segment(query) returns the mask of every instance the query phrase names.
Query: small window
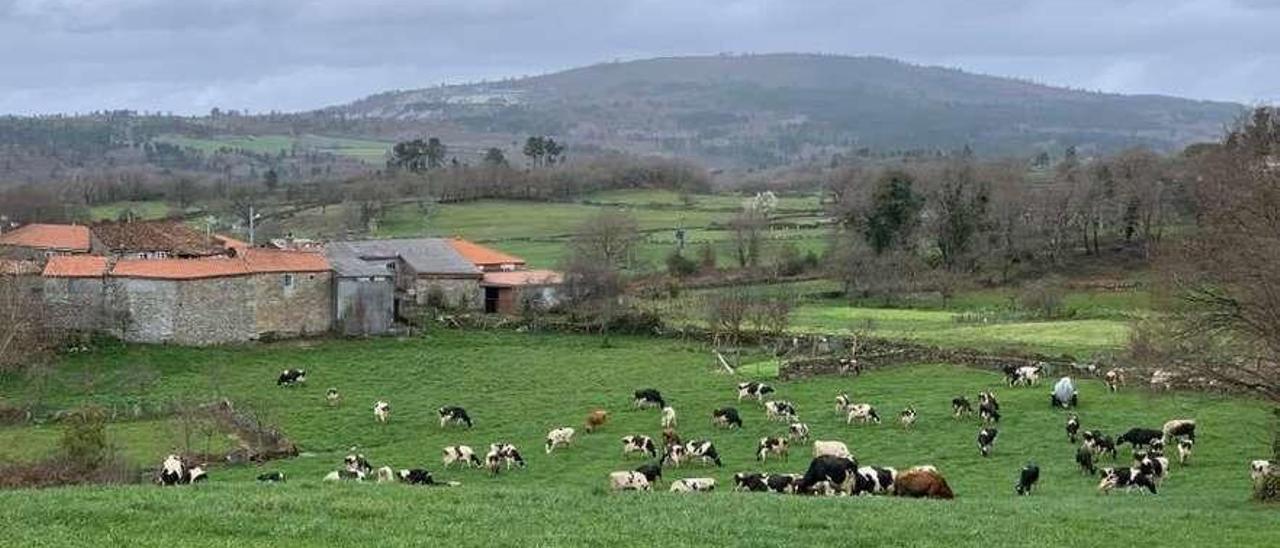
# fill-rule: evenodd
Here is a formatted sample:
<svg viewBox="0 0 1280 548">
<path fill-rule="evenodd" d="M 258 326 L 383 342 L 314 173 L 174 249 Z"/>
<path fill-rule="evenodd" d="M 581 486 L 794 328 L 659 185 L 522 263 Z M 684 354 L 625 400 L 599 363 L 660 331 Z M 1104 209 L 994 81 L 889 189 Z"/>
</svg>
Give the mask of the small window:
<svg viewBox="0 0 1280 548">
<path fill-rule="evenodd" d="M 282 277 L 283 287 L 287 289 L 292 289 L 295 285 L 295 276 L 292 274 L 286 274 Z"/>
</svg>

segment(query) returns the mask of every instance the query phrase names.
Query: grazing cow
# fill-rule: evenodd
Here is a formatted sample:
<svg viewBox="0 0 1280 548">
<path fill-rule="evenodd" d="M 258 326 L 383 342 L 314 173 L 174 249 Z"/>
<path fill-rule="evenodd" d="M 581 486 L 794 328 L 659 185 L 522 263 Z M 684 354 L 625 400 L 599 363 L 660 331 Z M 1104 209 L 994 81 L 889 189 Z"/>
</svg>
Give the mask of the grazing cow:
<svg viewBox="0 0 1280 548">
<path fill-rule="evenodd" d="M 998 406 L 985 402 L 979 404 L 979 417 L 984 424 L 997 423 L 1001 420 L 1001 415 L 998 410 Z"/>
<path fill-rule="evenodd" d="M 873 406 L 869 404 L 853 404 L 849 408 L 846 420 L 846 424 L 852 424 L 855 420 L 862 424 L 871 423 L 880 424 L 880 418 L 877 412 Z"/>
<path fill-rule="evenodd" d="M 1015 492 L 1022 496 L 1029 495 L 1031 491 L 1039 479 L 1040 473 L 1039 467 L 1033 462 L 1030 462 L 1021 469 L 1018 483 L 1015 487 Z"/>
<path fill-rule="evenodd" d="M 735 408 L 729 407 L 713 410 L 712 421 L 713 425 L 723 428 L 741 428 L 743 424 L 738 412 Z"/>
<path fill-rule="evenodd" d="M 807 440 L 810 435 L 810 429 L 807 424 L 799 422 L 792 422 L 788 427 L 788 437 L 793 441 L 800 441 Z"/>
<path fill-rule="evenodd" d="M 1150 477 L 1137 468 L 1104 468 L 1101 472 L 1102 478 L 1098 486 L 1099 493 L 1106 494 L 1116 488 L 1125 488 L 1129 490 L 1136 488 L 1145 488 L 1153 494 L 1157 494 L 1157 487 Z"/>
<path fill-rule="evenodd" d="M 635 469 L 635 471 L 644 475 L 650 484 L 655 484 L 662 479 L 662 468 L 660 464 L 656 463 L 645 463 Z"/>
<path fill-rule="evenodd" d="M 1250 468 L 1250 477 L 1256 484 L 1270 475 L 1271 475 L 1274 470 L 1272 461 L 1259 459 L 1251 461 Z"/>
<path fill-rule="evenodd" d="M 1068 417 L 1065 427 L 1068 438 L 1070 443 L 1075 444 L 1077 441 L 1080 424 L 1077 414 L 1070 414 Z"/>
<path fill-rule="evenodd" d="M 952 499 L 954 495 L 944 477 L 936 471 L 926 470 L 911 470 L 896 476 L 894 484 L 894 491 L 897 496 L 918 498 L 922 497 L 944 499 Z"/>
<path fill-rule="evenodd" d="M 464 445 L 459 445 L 455 446 L 448 446 L 443 449 L 442 459 L 444 467 L 447 468 L 454 463 L 459 462 L 468 467 L 477 466 L 481 466 L 482 463 L 471 447 Z"/>
<path fill-rule="evenodd" d="M 1163 438 L 1163 432 L 1158 430 L 1141 428 L 1132 428 L 1115 439 L 1116 445 L 1122 445 L 1128 443 L 1134 451 L 1141 447 L 1147 446 L 1148 447 L 1155 441 Z"/>
<path fill-rule="evenodd" d="M 1160 369 L 1153 371 L 1150 380 L 1150 385 L 1153 390 L 1158 389 L 1166 391 L 1172 389 L 1173 373 Z"/>
<path fill-rule="evenodd" d="M 847 456 L 836 456 L 827 454 L 813 458 L 804 476 L 795 485 L 796 493 L 813 494 L 818 489 L 821 482 L 829 482 L 836 492 L 848 492 L 849 490 L 847 486 L 853 478 L 858 467 L 856 460 Z"/>
<path fill-rule="evenodd" d="M 765 402 L 766 415 L 769 420 L 789 422 L 794 422 L 797 418 L 796 408 L 794 404 L 788 401 L 779 400 Z"/>
<path fill-rule="evenodd" d="M 506 469 L 509 470 L 514 466 L 522 468 L 526 468 L 526 463 L 516 446 L 508 443 L 499 442 L 490 445 L 490 449 L 486 456 L 485 461 L 486 466 L 492 474 L 497 474 L 501 465 L 505 464 Z"/>
<path fill-rule="evenodd" d="M 666 407 L 666 403 L 659 391 L 655 389 L 647 388 L 634 391 L 633 404 L 635 408 L 661 408 Z"/>
<path fill-rule="evenodd" d="M 823 456 L 831 456 L 843 458 L 852 458 L 852 454 L 844 443 L 839 441 L 831 441 L 817 440 L 813 442 L 813 450 L 812 454 L 815 458 Z"/>
<path fill-rule="evenodd" d="M 549 455 L 556 447 L 566 447 L 572 443 L 575 432 L 574 428 L 565 427 L 561 427 L 551 430 L 548 434 L 545 441 L 545 452 Z"/>
<path fill-rule="evenodd" d="M 896 469 L 867 466 L 857 468 L 851 491 L 851 495 L 872 494 L 887 494 L 892 492 L 894 480 L 897 474 Z"/>
<path fill-rule="evenodd" d="M 359 471 L 337 470 L 331 472 L 324 477 L 322 481 L 329 482 L 348 481 L 363 482 L 365 478 L 366 474 Z"/>
<path fill-rule="evenodd" d="M 464 425 L 468 428 L 473 427 L 473 422 L 464 408 L 457 406 L 443 406 L 437 410 L 441 429 L 450 423 L 455 424 Z"/>
<path fill-rule="evenodd" d="M 1177 444 L 1178 455 L 1180 464 L 1184 466 L 1192 455 L 1195 442 L 1194 439 L 1184 438 L 1179 438 Z"/>
<path fill-rule="evenodd" d="M 694 440 L 685 444 L 686 453 L 691 458 L 695 457 L 700 459 L 704 464 L 709 462 L 713 463 L 718 467 L 722 466 L 722 462 L 718 453 L 712 442 L 705 440 Z"/>
<path fill-rule="evenodd" d="M 852 403 L 850 396 L 845 392 L 842 392 L 835 397 L 835 407 L 836 413 L 843 415 L 847 414 L 849 407 Z"/>
<path fill-rule="evenodd" d="M 1081 445 L 1077 450 L 1076 456 L 1075 460 L 1079 467 L 1081 472 L 1089 475 L 1093 475 L 1097 473 L 1094 463 L 1094 452 L 1086 445 Z"/>
<path fill-rule="evenodd" d="M 1011 364 L 1009 364 L 1002 367 L 1002 371 L 1004 375 L 1006 384 L 1008 386 L 1012 386 L 1019 381 L 1018 367 Z"/>
<path fill-rule="evenodd" d="M 661 415 L 661 427 L 665 429 L 677 427 L 677 416 L 675 408 L 668 406 L 662 408 Z"/>
<path fill-rule="evenodd" d="M 762 401 L 764 396 L 774 393 L 774 389 L 770 385 L 757 382 L 744 382 L 737 385 L 739 402 L 745 398 L 754 399 L 758 401 Z"/>
<path fill-rule="evenodd" d="M 1108 388 L 1112 392 L 1117 392 L 1120 386 L 1124 384 L 1124 370 L 1118 368 L 1109 370 L 1104 374 L 1104 380 Z"/>
<path fill-rule="evenodd" d="M 657 451 L 656 446 L 652 438 L 644 435 L 629 435 L 621 438 L 622 446 L 622 455 L 626 456 L 632 453 L 641 453 L 651 458 L 657 457 Z"/>
<path fill-rule="evenodd" d="M 277 386 L 294 386 L 304 384 L 306 379 L 306 371 L 303 369 L 285 369 L 279 376 L 277 382 Z"/>
<path fill-rule="evenodd" d="M 285 476 L 284 472 L 274 471 L 258 475 L 256 481 L 268 483 L 276 483 L 285 482 Z"/>
<path fill-rule="evenodd" d="M 972 413 L 973 409 L 969 401 L 964 396 L 956 396 L 952 401 L 953 417 L 957 419 Z"/>
<path fill-rule="evenodd" d="M 985 405 L 994 410 L 999 410 L 1000 405 L 994 392 L 990 391 L 985 391 L 978 394 L 978 401 L 980 406 Z"/>
<path fill-rule="evenodd" d="M 1114 461 L 1117 453 L 1116 443 L 1100 431 L 1095 430 L 1093 431 L 1087 431 L 1082 436 L 1085 446 L 1098 455 L 1109 454 Z"/>
<path fill-rule="evenodd" d="M 587 433 L 592 433 L 602 426 L 607 423 L 609 416 L 607 411 L 599 409 L 596 409 L 589 413 L 585 422 L 585 429 Z"/>
<path fill-rule="evenodd" d="M 387 483 L 396 481 L 396 476 L 394 471 L 389 467 L 385 466 L 377 469 L 375 476 L 376 476 L 376 483 Z"/>
<path fill-rule="evenodd" d="M 660 462 L 663 465 L 679 466 L 689 458 L 686 448 L 683 444 L 671 444 L 666 447 Z"/>
<path fill-rule="evenodd" d="M 794 493 L 796 486 L 803 476 L 798 474 L 767 474 L 765 481 L 769 491 L 779 493 Z"/>
<path fill-rule="evenodd" d="M 326 392 L 325 398 L 328 405 L 332 406 L 336 406 L 340 405 L 341 401 L 341 396 L 336 388 L 330 387 Z"/>
<path fill-rule="evenodd" d="M 651 483 L 644 473 L 633 471 L 618 471 L 609 473 L 610 488 L 615 491 L 631 490 L 644 491 L 651 491 Z"/>
<path fill-rule="evenodd" d="M 670 447 L 674 445 L 682 445 L 683 441 L 677 432 L 671 428 L 667 428 L 663 430 L 663 448 Z"/>
<path fill-rule="evenodd" d="M 389 420 L 390 407 L 389 403 L 385 401 L 380 400 L 375 402 L 373 409 L 375 420 L 380 423 L 384 424 Z"/>
<path fill-rule="evenodd" d="M 1072 380 L 1070 377 L 1062 377 L 1057 382 L 1051 392 L 1051 407 L 1061 407 L 1065 409 L 1075 408 L 1078 404 L 1078 393 Z"/>
<path fill-rule="evenodd" d="M 1167 476 L 1169 469 L 1169 463 L 1166 457 L 1148 454 L 1139 454 L 1134 456 L 1135 466 L 1141 473 L 1150 477 L 1157 488 Z"/>
<path fill-rule="evenodd" d="M 767 475 L 755 472 L 740 472 L 733 475 L 734 486 L 733 491 L 765 492 L 769 490 L 767 482 Z"/>
<path fill-rule="evenodd" d="M 1038 384 L 1040 376 L 1044 372 L 1043 364 L 1034 364 L 1036 365 L 1022 366 L 1017 368 L 1018 382 L 1027 386 L 1034 386 Z"/>
<path fill-rule="evenodd" d="M 363 454 L 348 454 L 344 459 L 344 468 L 350 472 L 359 472 L 365 475 L 372 473 L 373 469 L 371 465 Z M 352 450 L 356 449 L 353 446 Z"/>
<path fill-rule="evenodd" d="M 1168 442 L 1175 438 L 1183 438 L 1191 440 L 1195 440 L 1196 421 L 1193 419 L 1174 419 L 1166 422 L 1162 427 L 1163 439 Z"/>
<path fill-rule="evenodd" d="M 909 428 L 913 426 L 917 418 L 917 414 L 913 407 L 908 407 L 899 413 L 899 424 L 904 428 Z"/>
<path fill-rule="evenodd" d="M 979 432 L 977 436 L 977 442 L 981 456 L 988 457 L 992 449 L 995 440 L 998 434 L 998 429 L 987 427 L 983 427 Z"/>
<path fill-rule="evenodd" d="M 716 480 L 712 478 L 683 478 L 673 482 L 669 491 L 678 493 L 709 492 L 715 489 Z"/>
<path fill-rule="evenodd" d="M 785 460 L 789 458 L 789 444 L 787 438 L 775 437 L 764 437 L 759 440 L 756 452 L 757 460 L 763 461 L 767 461 L 767 455 L 771 454 L 783 457 Z"/>
</svg>

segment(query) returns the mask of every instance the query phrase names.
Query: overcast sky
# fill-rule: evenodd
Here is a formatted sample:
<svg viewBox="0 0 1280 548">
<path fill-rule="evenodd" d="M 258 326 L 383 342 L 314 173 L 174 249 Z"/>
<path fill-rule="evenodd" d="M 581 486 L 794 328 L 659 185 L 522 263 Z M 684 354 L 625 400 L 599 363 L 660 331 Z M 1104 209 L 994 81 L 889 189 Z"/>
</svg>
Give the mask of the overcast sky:
<svg viewBox="0 0 1280 548">
<path fill-rule="evenodd" d="M 1251 103 L 1280 100 L 1280 0 L 706 0 L 0 0 L 0 113 L 80 112 L 108 108 L 204 114 L 212 107 L 294 111 L 337 104 L 382 91 L 541 73 L 603 61 L 724 52 L 813 52 L 884 56 L 1081 88 L 1128 93 L 1154 93 Z"/>
</svg>

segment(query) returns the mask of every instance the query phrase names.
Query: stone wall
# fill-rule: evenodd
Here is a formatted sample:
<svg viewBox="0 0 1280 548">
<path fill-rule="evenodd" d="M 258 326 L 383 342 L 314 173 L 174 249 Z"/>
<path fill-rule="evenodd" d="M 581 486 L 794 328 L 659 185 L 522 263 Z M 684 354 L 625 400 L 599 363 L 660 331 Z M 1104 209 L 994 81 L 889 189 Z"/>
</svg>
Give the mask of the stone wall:
<svg viewBox="0 0 1280 548">
<path fill-rule="evenodd" d="M 125 278 L 113 278 L 108 283 L 112 286 L 108 298 L 109 305 L 125 327 L 122 332 L 118 327 L 111 330 L 124 339 L 133 342 L 156 343 L 172 343 L 186 345 L 208 345 L 247 341 L 257 338 L 251 281 L 247 276 L 193 280 L 160 280 Z"/>
<path fill-rule="evenodd" d="M 108 287 L 104 278 L 42 278 L 43 286 L 43 297 L 46 308 L 46 322 L 52 327 L 71 331 L 90 332 L 110 329 L 116 326 L 107 307 L 107 297 Z"/>
<path fill-rule="evenodd" d="M 258 336 L 284 337 L 324 333 L 330 330 L 333 324 L 332 275 L 328 272 L 305 272 L 301 273 L 264 273 L 250 276 L 253 293 L 253 303 L 255 307 L 255 329 Z M 286 284 L 287 278 L 293 283 Z"/>
<path fill-rule="evenodd" d="M 420 276 L 416 278 L 413 285 L 415 292 L 413 304 L 424 306 L 428 303 L 428 299 L 434 288 L 442 290 L 448 307 L 460 310 L 482 310 L 483 304 L 483 292 L 480 286 L 480 278 L 436 278 Z"/>
</svg>

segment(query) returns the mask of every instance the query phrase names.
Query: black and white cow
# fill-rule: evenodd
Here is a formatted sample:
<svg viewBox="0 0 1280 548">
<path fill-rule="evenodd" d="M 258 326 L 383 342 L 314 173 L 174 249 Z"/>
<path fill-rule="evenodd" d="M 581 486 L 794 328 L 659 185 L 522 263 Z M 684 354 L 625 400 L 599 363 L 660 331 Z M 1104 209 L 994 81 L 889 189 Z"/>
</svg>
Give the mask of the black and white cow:
<svg viewBox="0 0 1280 548">
<path fill-rule="evenodd" d="M 375 419 L 378 423 L 385 424 L 389 419 L 391 408 L 388 402 L 381 400 L 375 402 L 373 409 Z"/>
<path fill-rule="evenodd" d="M 1021 469 L 1018 482 L 1015 487 L 1015 492 L 1019 495 L 1029 495 L 1039 479 L 1040 473 L 1039 467 L 1033 462 L 1030 462 Z"/>
<path fill-rule="evenodd" d="M 1051 407 L 1061 407 L 1065 409 L 1069 409 L 1078 407 L 1078 392 L 1073 381 L 1070 377 L 1061 377 L 1055 385 L 1050 394 L 1051 398 Z"/>
<path fill-rule="evenodd" d="M 548 433 L 545 442 L 545 452 L 549 455 L 556 447 L 566 447 L 572 444 L 573 438 L 575 434 L 575 429 L 568 427 L 560 427 L 552 430 Z"/>
<path fill-rule="evenodd" d="M 282 371 L 278 378 L 277 383 L 278 386 L 294 386 L 304 384 L 306 380 L 306 373 L 305 369 L 287 369 Z"/>
<path fill-rule="evenodd" d="M 979 404 L 979 416 L 983 423 L 998 423 L 1001 418 L 998 408 L 998 404 L 984 402 Z"/>
<path fill-rule="evenodd" d="M 759 440 L 756 451 L 756 459 L 764 462 L 770 454 L 783 457 L 784 461 L 789 458 L 789 443 L 786 438 L 776 437 L 764 437 Z"/>
<path fill-rule="evenodd" d="M 846 419 L 846 424 L 851 424 L 855 421 L 863 424 L 870 423 L 880 424 L 881 420 L 875 408 L 869 404 L 854 404 L 849 406 L 848 413 Z"/>
<path fill-rule="evenodd" d="M 325 398 L 328 405 L 333 406 L 337 406 L 341 404 L 341 396 L 336 388 L 330 387 L 326 392 Z"/>
<path fill-rule="evenodd" d="M 1090 430 L 1081 435 L 1084 442 L 1084 446 L 1088 448 L 1097 455 L 1109 454 L 1113 460 L 1116 458 L 1117 452 L 1116 443 L 1109 437 L 1098 430 Z"/>
<path fill-rule="evenodd" d="M 1183 438 L 1195 441 L 1196 421 L 1193 419 L 1175 419 L 1167 421 L 1162 427 L 1163 438 L 1167 443 L 1172 441 L 1173 438 Z"/>
<path fill-rule="evenodd" d="M 498 473 L 499 467 L 505 464 L 506 469 L 509 470 L 514 466 L 522 468 L 526 468 L 526 463 L 518 449 L 515 445 L 503 442 L 490 444 L 490 449 L 485 458 L 486 467 L 494 474 Z"/>
<path fill-rule="evenodd" d="M 951 400 L 953 412 L 953 417 L 958 419 L 964 416 L 970 415 L 973 411 L 971 403 L 964 396 L 957 396 Z"/>
<path fill-rule="evenodd" d="M 788 425 L 788 437 L 793 441 L 800 441 L 807 440 L 810 435 L 810 429 L 807 424 L 799 422 L 794 422 Z"/>
<path fill-rule="evenodd" d="M 1081 472 L 1089 475 L 1093 475 L 1097 473 L 1094 463 L 1094 453 L 1087 445 L 1081 445 L 1077 450 L 1075 461 L 1078 465 Z"/>
<path fill-rule="evenodd" d="M 657 449 L 654 440 L 648 436 L 642 435 L 629 435 L 621 438 L 622 448 L 622 455 L 626 456 L 633 453 L 640 453 L 651 458 L 657 457 Z"/>
<path fill-rule="evenodd" d="M 396 475 L 400 482 L 411 485 L 436 485 L 433 475 L 428 471 L 424 469 L 402 469 L 397 471 Z"/>
<path fill-rule="evenodd" d="M 977 442 L 981 456 L 988 457 L 993 447 L 994 442 L 998 434 L 998 430 L 996 428 L 988 427 L 983 427 L 979 432 L 977 436 Z"/>
<path fill-rule="evenodd" d="M 363 482 L 366 476 L 363 472 L 344 470 L 335 470 L 326 475 L 322 480 L 326 482 L 352 481 L 357 482 Z"/>
<path fill-rule="evenodd" d="M 709 462 L 714 463 L 717 467 L 722 466 L 722 462 L 718 453 L 712 442 L 707 440 L 693 440 L 685 444 L 686 452 L 690 458 L 697 458 L 705 463 Z"/>
<path fill-rule="evenodd" d="M 712 478 L 684 478 L 672 482 L 669 492 L 683 493 L 704 492 L 709 492 L 714 490 L 716 485 L 716 480 Z"/>
<path fill-rule="evenodd" d="M 1066 417 L 1066 437 L 1071 443 L 1075 444 L 1075 439 L 1079 437 L 1080 429 L 1080 417 L 1072 414 Z"/>
<path fill-rule="evenodd" d="M 1161 440 L 1164 435 L 1162 431 L 1158 430 L 1142 428 L 1132 428 L 1115 439 L 1117 445 L 1130 444 L 1132 449 L 1135 451 L 1142 447 L 1149 447 L 1154 441 Z"/>
<path fill-rule="evenodd" d="M 756 472 L 740 472 L 733 475 L 734 486 L 733 491 L 764 492 L 769 490 L 767 482 L 767 475 Z"/>
<path fill-rule="evenodd" d="M 740 428 L 744 425 L 736 408 L 729 407 L 712 410 L 712 421 L 713 425 L 723 428 Z"/>
<path fill-rule="evenodd" d="M 847 392 L 840 392 L 835 398 L 835 410 L 837 414 L 846 415 L 849 407 L 853 403 Z"/>
<path fill-rule="evenodd" d="M 1123 488 L 1130 490 L 1137 488 L 1145 488 L 1153 494 L 1157 494 L 1157 486 L 1150 476 L 1143 474 L 1141 470 L 1136 468 L 1105 468 L 1101 470 L 1102 478 L 1097 488 L 1104 495 L 1117 488 Z"/>
<path fill-rule="evenodd" d="M 776 421 L 793 422 L 798 419 L 795 405 L 791 402 L 783 400 L 772 400 L 765 403 L 766 416 L 770 420 Z"/>
<path fill-rule="evenodd" d="M 662 479 L 662 468 L 660 464 L 654 463 L 645 463 L 636 468 L 634 471 L 643 474 L 650 484 L 655 484 Z"/>
<path fill-rule="evenodd" d="M 896 469 L 867 466 L 857 468 L 854 475 L 851 495 L 874 494 L 887 494 L 892 492 L 894 480 L 897 474 Z"/>
<path fill-rule="evenodd" d="M 916 421 L 918 416 L 913 407 L 908 407 L 899 413 L 899 424 L 904 428 L 909 428 L 913 426 Z"/>
<path fill-rule="evenodd" d="M 1257 483 L 1265 479 L 1275 471 L 1272 461 L 1261 459 L 1251 461 L 1250 466 L 1250 476 L 1253 482 Z"/>
<path fill-rule="evenodd" d="M 445 447 L 442 452 L 442 458 L 443 464 L 446 468 L 455 463 L 461 463 L 465 466 L 469 467 L 474 466 L 481 466 L 482 464 L 479 458 L 471 447 L 463 445 Z"/>
<path fill-rule="evenodd" d="M 1141 473 L 1150 477 L 1155 485 L 1159 487 L 1163 480 L 1168 476 L 1169 468 L 1169 462 L 1167 457 L 1148 454 L 1137 454 L 1134 456 L 1135 464 L 1135 468 L 1139 469 Z"/>
<path fill-rule="evenodd" d="M 803 477 L 795 485 L 795 492 L 803 494 L 813 494 L 820 489 L 820 483 L 827 482 L 838 492 L 848 492 L 847 485 L 853 477 L 858 467 L 857 461 L 850 457 L 841 457 L 830 455 L 823 455 L 814 458 L 811 462 Z"/>
<path fill-rule="evenodd" d="M 156 481 L 164 486 L 183 485 L 205 481 L 209 477 L 202 466 L 188 466 L 180 456 L 171 454 L 163 461 L 160 473 Z"/>
<path fill-rule="evenodd" d="M 999 410 L 1000 406 L 997 397 L 993 391 L 983 391 L 978 394 L 978 401 L 980 406 L 985 405 L 994 410 Z"/>
<path fill-rule="evenodd" d="M 768 384 L 753 381 L 751 382 L 745 382 L 737 384 L 738 394 L 738 401 L 742 401 L 744 398 L 753 399 L 760 401 L 767 395 L 774 393 L 774 389 Z"/>
<path fill-rule="evenodd" d="M 455 424 L 464 425 L 468 428 L 473 427 L 473 422 L 464 408 L 457 406 L 442 406 L 437 411 L 439 419 L 439 423 L 442 428 L 449 424 Z"/>
<path fill-rule="evenodd" d="M 1184 466 L 1192 455 L 1195 443 L 1194 439 L 1184 438 L 1179 438 L 1177 444 L 1178 455 L 1180 464 Z"/>
<path fill-rule="evenodd" d="M 656 408 L 660 409 L 667 406 L 666 402 L 658 390 L 650 388 L 636 390 L 633 395 L 633 406 L 637 408 Z"/>
<path fill-rule="evenodd" d="M 285 472 L 274 471 L 272 472 L 264 473 L 257 476 L 257 481 L 267 483 L 280 483 L 285 482 Z"/>
<path fill-rule="evenodd" d="M 344 469 L 350 472 L 359 472 L 365 475 L 371 474 L 373 468 L 363 454 L 353 453 L 344 457 Z"/>
<path fill-rule="evenodd" d="M 685 445 L 681 444 L 671 444 L 666 446 L 660 462 L 663 465 L 670 465 L 680 467 L 689 457 Z"/>
<path fill-rule="evenodd" d="M 803 476 L 798 474 L 768 474 L 765 479 L 766 484 L 770 492 L 781 493 L 794 493 L 797 483 L 801 480 Z"/>
</svg>

